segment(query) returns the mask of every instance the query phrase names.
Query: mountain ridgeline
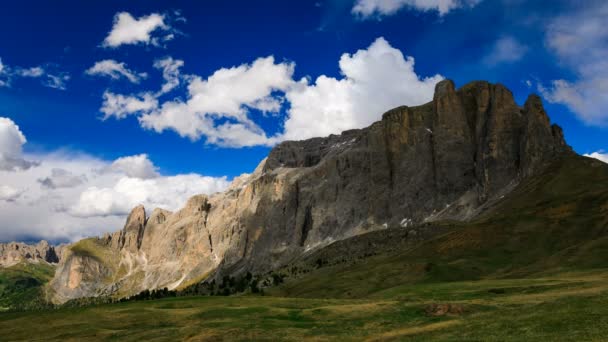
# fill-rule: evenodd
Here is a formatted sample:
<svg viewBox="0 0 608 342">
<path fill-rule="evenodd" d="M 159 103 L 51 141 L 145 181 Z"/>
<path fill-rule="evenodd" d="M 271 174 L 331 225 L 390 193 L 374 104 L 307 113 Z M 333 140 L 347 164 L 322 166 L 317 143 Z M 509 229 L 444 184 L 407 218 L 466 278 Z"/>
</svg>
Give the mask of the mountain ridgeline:
<svg viewBox="0 0 608 342">
<path fill-rule="evenodd" d="M 0 267 L 10 267 L 22 262 L 37 263 L 43 263 L 54 264 L 59 262 L 59 256 L 64 245 L 60 245 L 56 247 L 51 245 L 46 241 L 43 240 L 34 245 L 31 245 L 19 242 L 4 243 L 0 243 Z"/>
<path fill-rule="evenodd" d="M 453 81 L 446 80 L 437 84 L 433 101 L 420 106 L 395 108 L 384 114 L 381 120 L 364 129 L 346 131 L 339 135 L 300 141 L 287 141 L 276 146 L 252 174 L 237 178 L 225 192 L 209 196 L 199 195 L 192 197 L 183 209 L 176 212 L 155 209 L 148 215 L 142 206 L 134 208 L 122 230 L 102 237 L 86 239 L 63 248 L 56 273 L 47 290 L 48 299 L 58 304 L 75 298 L 105 295 L 119 297 L 131 295 L 146 289 L 164 288 L 179 289 L 207 279 L 246 272 L 259 273 L 277 269 L 337 241 L 374 231 L 389 229 L 406 229 L 426 223 L 441 221 L 470 221 L 485 212 L 524 181 L 537 174 L 561 156 L 574 154 L 565 142 L 561 128 L 551 124 L 538 96 L 532 94 L 522 107 L 517 105 L 511 92 L 502 85 L 485 82 L 472 82 L 456 90 Z M 430 238 L 434 231 L 430 230 L 424 236 Z"/>
</svg>

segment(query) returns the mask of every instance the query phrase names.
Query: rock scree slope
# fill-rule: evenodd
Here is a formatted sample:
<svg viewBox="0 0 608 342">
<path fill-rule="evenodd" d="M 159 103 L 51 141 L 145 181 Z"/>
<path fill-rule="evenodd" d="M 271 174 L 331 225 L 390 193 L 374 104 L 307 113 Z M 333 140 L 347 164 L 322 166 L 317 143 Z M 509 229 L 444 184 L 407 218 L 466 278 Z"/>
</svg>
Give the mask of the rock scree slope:
<svg viewBox="0 0 608 342">
<path fill-rule="evenodd" d="M 247 271 L 263 272 L 277 268 L 309 252 L 337 241 L 368 232 L 393 227 L 406 227 L 439 220 L 471 220 L 525 179 L 538 172 L 559 155 L 573 153 L 564 140 L 561 128 L 551 124 L 538 96 L 532 94 L 522 107 L 517 105 L 511 92 L 502 85 L 480 81 L 470 83 L 456 90 L 453 81 L 446 80 L 437 84 L 433 101 L 420 106 L 395 108 L 385 113 L 381 120 L 366 128 L 346 131 L 339 135 L 298 141 L 286 141 L 276 146 L 252 174 L 236 178 L 226 191 L 209 196 L 199 195 L 193 197 L 177 213 L 155 208 L 149 215 L 142 205 L 132 210 L 123 229 L 112 234 L 80 241 L 63 249 L 55 277 L 48 286 L 48 297 L 59 304 L 73 298 L 105 295 L 124 296 L 155 288 L 181 288 L 210 277 Z"/>
</svg>

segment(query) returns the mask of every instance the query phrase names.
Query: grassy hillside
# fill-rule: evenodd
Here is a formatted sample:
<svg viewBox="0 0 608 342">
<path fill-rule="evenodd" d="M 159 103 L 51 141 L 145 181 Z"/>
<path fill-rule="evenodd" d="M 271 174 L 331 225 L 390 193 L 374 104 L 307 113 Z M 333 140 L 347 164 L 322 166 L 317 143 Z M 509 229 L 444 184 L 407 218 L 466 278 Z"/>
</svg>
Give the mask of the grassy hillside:
<svg viewBox="0 0 608 342">
<path fill-rule="evenodd" d="M 345 298 L 362 298 L 371 296 L 396 286 L 452 281 L 519 278 L 548 275 L 564 272 L 607 267 L 608 263 L 608 165 L 592 159 L 572 156 L 556 163 L 540 175 L 522 185 L 476 221 L 467 223 L 447 223 L 418 227 L 417 231 L 432 230 L 441 232 L 436 237 L 411 246 L 407 239 L 399 239 L 397 233 L 375 232 L 327 247 L 280 271 L 289 276 L 293 267 L 307 269 L 308 272 L 289 278 L 284 286 L 273 291 L 274 295 L 310 297 Z M 386 235 L 386 245 L 392 247 L 385 252 L 377 236 Z M 321 267 L 314 264 L 324 264 L 325 259 L 347 262 L 329 262 Z M 402 248 L 393 248 L 401 242 Z M 376 254 L 361 259 L 365 255 Z"/>
<path fill-rule="evenodd" d="M 0 268 L 0 310 L 37 308 L 43 305 L 43 297 L 42 288 L 54 275 L 54 267 L 45 263 L 34 264 L 24 262 L 8 268 Z"/>
</svg>

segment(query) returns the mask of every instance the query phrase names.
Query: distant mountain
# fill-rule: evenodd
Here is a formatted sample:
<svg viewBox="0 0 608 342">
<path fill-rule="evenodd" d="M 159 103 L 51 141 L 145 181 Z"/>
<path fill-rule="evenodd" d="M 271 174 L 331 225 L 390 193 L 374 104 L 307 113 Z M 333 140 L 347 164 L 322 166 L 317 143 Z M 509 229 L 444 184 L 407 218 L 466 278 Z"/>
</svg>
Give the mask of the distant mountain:
<svg viewBox="0 0 608 342">
<path fill-rule="evenodd" d="M 55 273 L 55 266 L 60 261 L 59 257 L 64 245 L 52 246 L 46 241 L 41 241 L 36 244 L 29 244 L 18 242 L 0 243 L 0 311 L 20 309 L 37 309 L 48 306 L 44 287 L 52 278 Z"/>
<path fill-rule="evenodd" d="M 433 101 L 421 106 L 394 108 L 369 127 L 323 138 L 284 142 L 275 147 L 251 175 L 236 179 L 227 191 L 209 196 L 193 196 L 183 209 L 174 213 L 156 208 L 148 215 L 142 206 L 133 209 L 123 230 L 101 237 L 82 240 L 63 249 L 55 276 L 48 286 L 49 299 L 60 303 L 74 298 L 107 295 L 120 297 L 155 288 L 179 289 L 204 280 L 243 272 L 263 273 L 293 263 L 321 250 L 332 243 L 371 232 L 385 230 L 407 232 L 415 227 L 418 243 L 432 238 L 445 230 L 433 228 L 444 222 L 468 222 L 482 217 L 520 186 L 543 172 L 557 160 L 577 157 L 567 145 L 560 128 L 551 124 L 538 96 L 531 95 L 522 108 L 516 104 L 510 91 L 500 84 L 473 82 L 457 90 L 450 80 L 438 83 Z M 369 254 L 383 248 L 383 244 L 375 244 Z"/>
<path fill-rule="evenodd" d="M 37 263 L 42 262 L 52 264 L 58 263 L 63 245 L 56 247 L 51 245 L 46 241 L 43 240 L 36 244 L 29 244 L 18 242 L 4 243 L 0 243 L 0 267 L 9 267 L 24 262 Z"/>
</svg>

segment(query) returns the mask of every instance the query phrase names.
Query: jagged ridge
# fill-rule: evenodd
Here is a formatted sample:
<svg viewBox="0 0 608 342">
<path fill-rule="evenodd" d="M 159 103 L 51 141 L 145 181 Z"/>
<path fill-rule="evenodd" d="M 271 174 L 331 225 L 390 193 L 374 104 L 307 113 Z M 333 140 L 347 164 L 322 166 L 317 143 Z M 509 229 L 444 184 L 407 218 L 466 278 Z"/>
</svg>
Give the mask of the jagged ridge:
<svg viewBox="0 0 608 342">
<path fill-rule="evenodd" d="M 446 219 L 467 220 L 476 216 L 495 200 L 509 192 L 522 180 L 537 172 L 559 154 L 571 153 L 558 126 L 551 125 L 538 96 L 531 95 L 522 108 L 516 104 L 510 91 L 500 84 L 474 82 L 456 90 L 452 81 L 443 81 L 437 85 L 433 101 L 419 107 L 400 107 L 383 114 L 382 120 L 364 129 L 347 131 L 340 135 L 278 144 L 250 177 L 237 179 L 226 192 L 209 196 L 196 196 L 190 199 L 185 208 L 175 213 L 157 209 L 147 218 L 143 207 L 135 207 L 122 231 L 86 242 L 87 248 L 67 248 L 51 285 L 50 295 L 58 302 L 82 296 L 133 294 L 144 289 L 163 287 L 176 288 L 222 273 L 237 273 L 246 270 L 261 272 L 279 267 L 303 254 L 332 242 L 370 231 L 399 226 L 405 227 L 423 222 Z"/>
<path fill-rule="evenodd" d="M 43 262 L 53 264 L 60 262 L 59 256 L 61 255 L 62 245 L 55 247 L 50 245 L 47 241 L 43 240 L 34 245 L 18 242 L 0 243 L 0 267 L 9 267 L 17 264 L 21 262 L 27 262 L 36 263 Z"/>
</svg>

